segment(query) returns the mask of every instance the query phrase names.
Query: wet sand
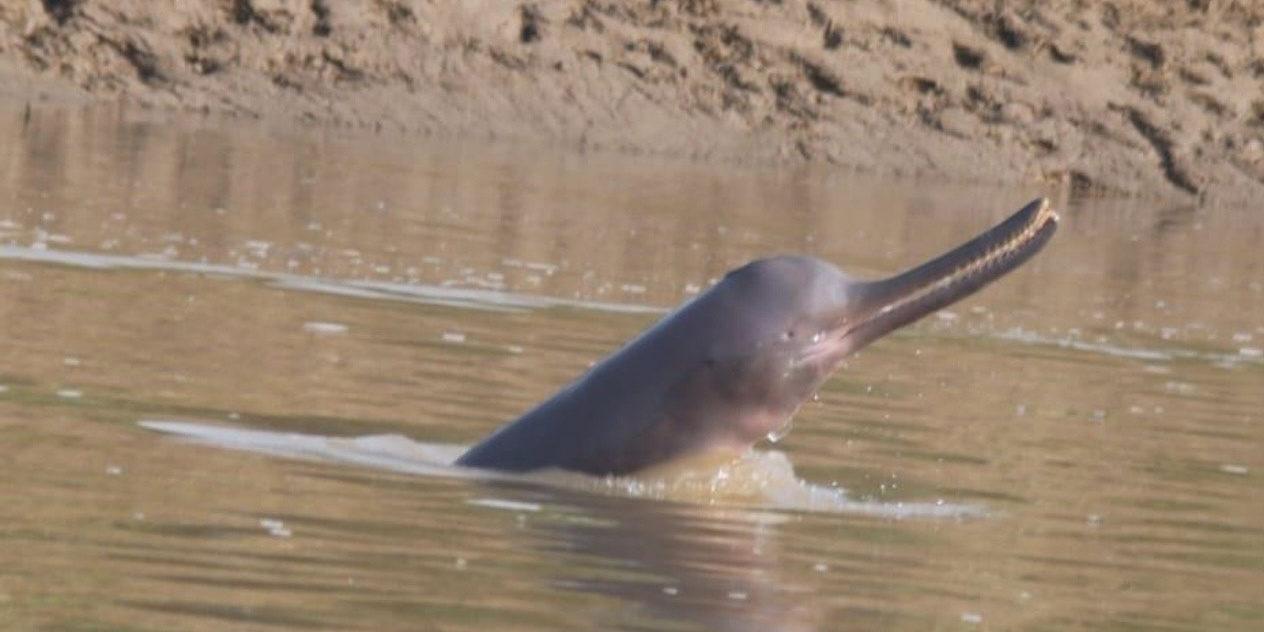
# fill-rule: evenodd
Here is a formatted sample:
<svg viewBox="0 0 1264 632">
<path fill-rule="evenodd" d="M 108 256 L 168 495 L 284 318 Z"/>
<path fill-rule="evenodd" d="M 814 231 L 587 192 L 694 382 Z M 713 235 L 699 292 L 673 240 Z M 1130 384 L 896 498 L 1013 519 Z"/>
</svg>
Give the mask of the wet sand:
<svg viewBox="0 0 1264 632">
<path fill-rule="evenodd" d="M 515 140 L 577 148 L 676 156 L 731 163 L 823 162 L 878 175 L 984 182 L 1041 183 L 1053 188 L 1246 205 L 1264 194 L 1264 5 L 1227 1 L 1156 3 L 1139 0 L 1016 2 L 1003 9 L 983 0 L 799 1 L 680 0 L 672 2 L 410 2 L 406 0 L 230 0 L 212 3 L 155 3 L 142 0 L 66 0 L 0 4 L 0 95 L 33 105 L 120 101 L 161 112 L 184 111 L 443 137 Z"/>
</svg>

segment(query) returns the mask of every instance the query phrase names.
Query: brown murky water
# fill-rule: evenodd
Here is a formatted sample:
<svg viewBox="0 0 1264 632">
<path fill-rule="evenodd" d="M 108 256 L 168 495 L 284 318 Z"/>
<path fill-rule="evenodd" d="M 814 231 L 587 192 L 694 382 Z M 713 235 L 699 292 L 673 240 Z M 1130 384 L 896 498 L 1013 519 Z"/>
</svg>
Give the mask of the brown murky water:
<svg viewBox="0 0 1264 632">
<path fill-rule="evenodd" d="M 860 276 L 896 271 L 956 244 L 1043 191 L 864 181 L 826 170 L 766 171 L 372 138 L 282 134 L 248 126 L 154 125 L 121 112 L 0 109 L 0 598 L 0 628 L 19 630 L 1260 630 L 1264 620 L 1264 215 L 1254 211 L 1060 199 L 1065 222 L 1052 247 L 1008 280 L 863 352 L 799 413 L 794 431 L 740 476 L 772 488 L 761 500 L 733 501 L 700 493 L 649 500 L 633 490 L 468 480 L 428 467 L 526 408 L 730 267 L 774 251 L 815 253 Z M 245 439 L 240 447 L 321 458 L 304 460 L 180 441 L 137 425 L 141 420 L 180 420 L 285 433 Z"/>
</svg>

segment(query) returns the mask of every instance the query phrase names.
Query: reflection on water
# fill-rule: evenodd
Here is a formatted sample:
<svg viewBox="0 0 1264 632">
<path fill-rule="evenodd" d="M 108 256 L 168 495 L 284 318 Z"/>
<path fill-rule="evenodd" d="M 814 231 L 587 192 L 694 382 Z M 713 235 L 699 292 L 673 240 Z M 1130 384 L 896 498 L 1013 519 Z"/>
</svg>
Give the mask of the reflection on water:
<svg viewBox="0 0 1264 632">
<path fill-rule="evenodd" d="M 816 608 L 820 596 L 811 588 L 782 575 L 779 526 L 786 518 L 771 514 L 687 504 L 638 502 L 622 498 L 551 493 L 544 498 L 555 514 L 531 521 L 533 546 L 544 555 L 556 556 L 562 567 L 556 576 L 546 579 L 565 590 L 613 598 L 626 605 L 594 617 L 592 629 L 679 628 L 682 621 L 699 630 L 816 630 L 822 615 Z"/>
<path fill-rule="evenodd" d="M 407 450 L 468 444 L 545 396 L 661 314 L 737 264 L 773 252 L 807 252 L 862 276 L 894 272 L 954 245 L 1043 191 L 864 181 L 823 170 L 765 171 L 336 135 L 289 136 L 250 126 L 149 123 L 126 112 L 0 109 L 0 286 L 0 504 L 0 629 L 494 629 L 765 630 L 1085 629 L 1256 630 L 1264 617 L 1264 505 L 1260 505 L 1264 398 L 1264 217 L 1246 210 L 1063 199 L 1065 225 L 1046 253 L 986 292 L 864 351 L 833 379 L 756 471 L 785 473 L 770 500 L 734 502 L 601 488 L 430 475 L 380 462 Z M 411 440 L 345 439 L 339 463 L 289 459 L 172 441 L 136 425 L 142 419 L 181 419 L 282 433 L 290 450 L 303 438 L 403 435 Z M 942 502 L 948 507 L 986 507 L 982 517 L 864 510 Z M 859 511 L 823 511 L 821 498 L 863 503 Z M 396 464 L 450 459 L 443 450 Z M 702 489 L 716 483 L 716 469 L 696 479 Z"/>
</svg>

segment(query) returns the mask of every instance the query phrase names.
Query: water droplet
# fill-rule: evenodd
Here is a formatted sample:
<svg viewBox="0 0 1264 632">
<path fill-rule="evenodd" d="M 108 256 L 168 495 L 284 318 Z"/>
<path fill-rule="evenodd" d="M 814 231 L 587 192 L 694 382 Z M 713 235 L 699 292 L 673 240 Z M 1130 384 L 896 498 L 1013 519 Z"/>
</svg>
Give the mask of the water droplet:
<svg viewBox="0 0 1264 632">
<path fill-rule="evenodd" d="M 346 333 L 348 330 L 348 326 L 341 323 L 313 321 L 303 322 L 303 330 L 308 333 L 326 335 L 334 335 Z"/>
<path fill-rule="evenodd" d="M 778 442 L 787 436 L 792 428 L 793 420 L 791 417 L 787 417 L 781 425 L 781 426 L 771 431 L 766 435 L 768 440 L 773 443 L 777 443 Z"/>
<path fill-rule="evenodd" d="M 262 518 L 259 521 L 260 526 L 272 536 L 282 538 L 287 538 L 293 535 L 292 530 L 285 526 L 284 522 L 278 519 Z"/>
</svg>

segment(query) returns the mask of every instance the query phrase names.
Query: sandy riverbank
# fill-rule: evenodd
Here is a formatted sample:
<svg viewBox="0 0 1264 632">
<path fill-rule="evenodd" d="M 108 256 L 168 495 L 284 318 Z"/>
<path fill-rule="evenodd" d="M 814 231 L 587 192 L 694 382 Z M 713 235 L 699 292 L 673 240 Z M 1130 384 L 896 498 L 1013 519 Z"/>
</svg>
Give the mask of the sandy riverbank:
<svg viewBox="0 0 1264 632">
<path fill-rule="evenodd" d="M 996 3 L 989 0 L 745 0 L 583 1 L 235 0 L 159 3 L 142 0 L 20 0 L 0 5 L 0 93 L 39 104 L 49 99 L 122 100 L 143 106 L 446 136 L 519 139 L 573 146 L 745 162 L 825 161 L 871 173 L 984 181 L 1029 181 L 1119 193 L 1244 203 L 1264 199 L 1264 5 L 1237 0 L 1175 2 L 1060 0 Z"/>
</svg>

